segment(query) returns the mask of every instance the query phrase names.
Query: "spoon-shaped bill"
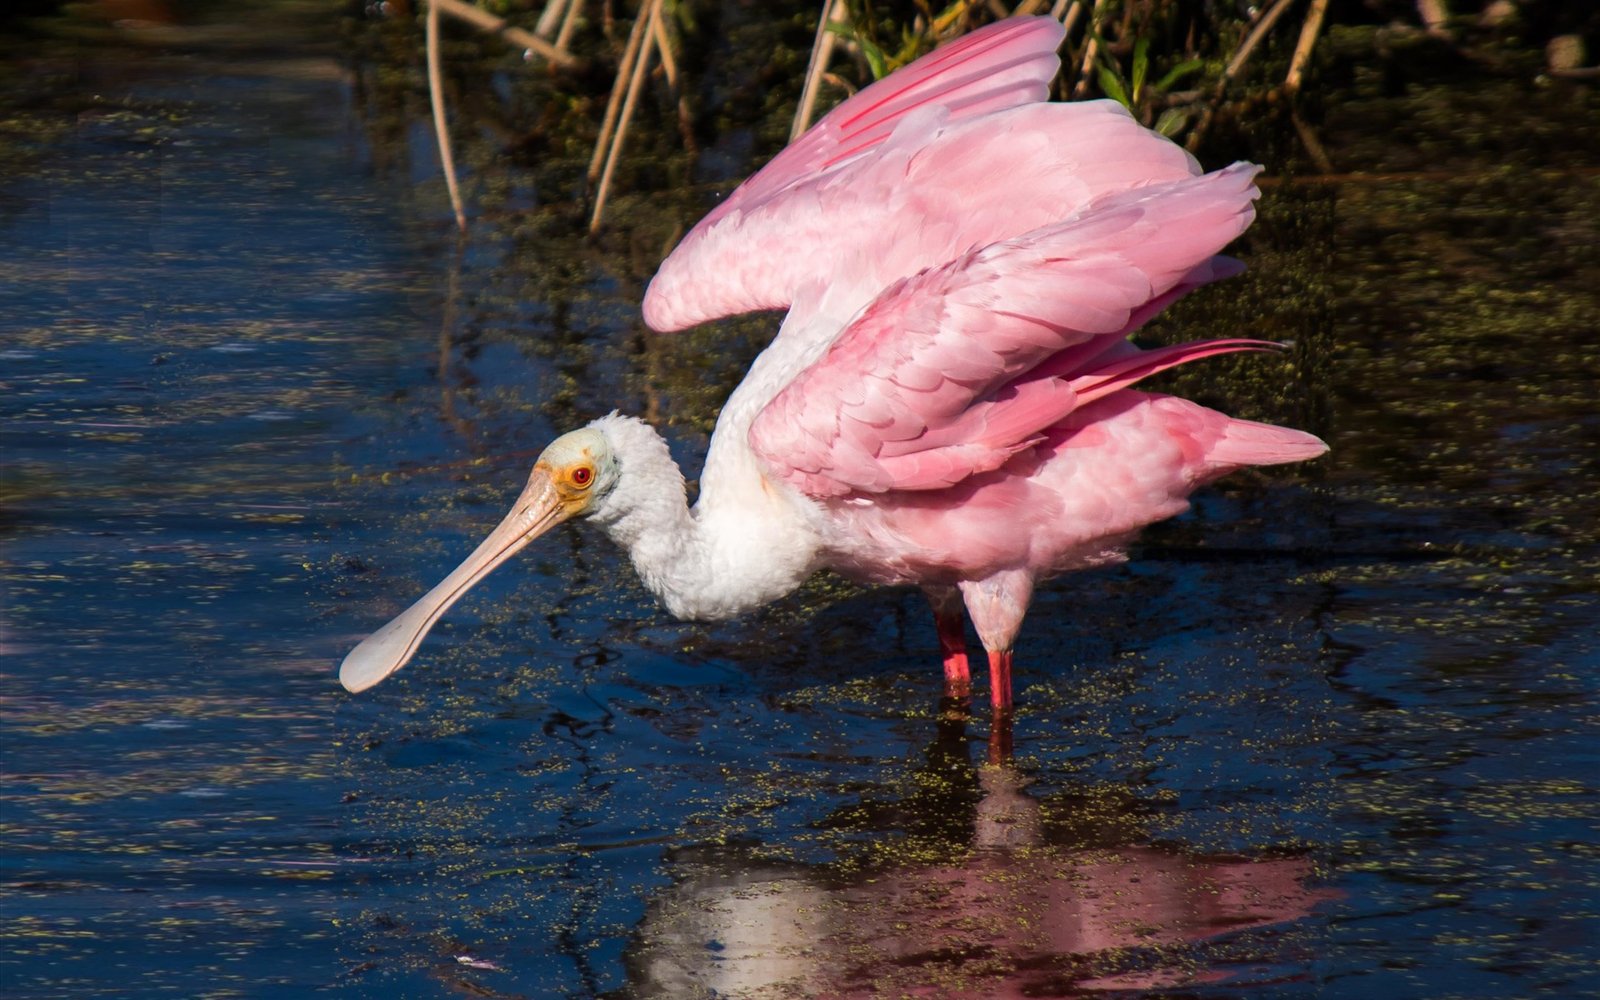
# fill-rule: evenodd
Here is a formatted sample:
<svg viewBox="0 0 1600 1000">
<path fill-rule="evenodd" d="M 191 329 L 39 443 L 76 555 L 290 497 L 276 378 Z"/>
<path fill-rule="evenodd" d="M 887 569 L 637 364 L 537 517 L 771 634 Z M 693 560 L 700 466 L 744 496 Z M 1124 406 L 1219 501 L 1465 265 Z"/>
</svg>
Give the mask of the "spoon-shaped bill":
<svg viewBox="0 0 1600 1000">
<path fill-rule="evenodd" d="M 471 554 L 442 581 L 394 619 L 362 641 L 341 663 L 339 678 L 342 685 L 353 693 L 372 687 L 405 665 L 415 654 L 431 627 L 466 591 L 535 538 L 565 520 L 568 516 L 547 476 L 535 473 L 507 516 Z"/>
</svg>

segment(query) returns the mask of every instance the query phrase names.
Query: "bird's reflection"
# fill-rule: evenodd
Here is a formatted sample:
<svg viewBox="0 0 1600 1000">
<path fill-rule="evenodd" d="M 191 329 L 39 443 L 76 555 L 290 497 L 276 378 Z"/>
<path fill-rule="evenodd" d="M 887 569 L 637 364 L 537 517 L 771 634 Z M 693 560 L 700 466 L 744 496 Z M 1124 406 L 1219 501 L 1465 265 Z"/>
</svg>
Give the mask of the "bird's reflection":
<svg viewBox="0 0 1600 1000">
<path fill-rule="evenodd" d="M 1312 866 L 1305 857 L 1210 857 L 1142 843 L 1136 811 L 1112 808 L 1116 818 L 1090 822 L 1035 799 L 1008 754 L 1009 733 L 991 731 L 983 765 L 974 765 L 960 705 L 952 705 L 927 758 L 927 771 L 941 776 L 901 803 L 863 807 L 829 825 L 855 825 L 914 845 L 945 837 L 944 850 L 909 847 L 904 860 L 860 866 L 815 866 L 759 860 L 753 847 L 702 847 L 677 852 L 669 860 L 676 881 L 653 900 L 628 952 L 631 996 L 1055 996 L 1191 985 L 1233 978 L 1241 963 L 1276 977 L 1297 956 L 1262 952 L 1292 947 L 1277 933 L 1250 942 L 1239 932 L 1300 919 L 1331 894 L 1311 887 Z M 1230 947 L 1209 957 L 1201 943 L 1224 940 Z"/>
</svg>

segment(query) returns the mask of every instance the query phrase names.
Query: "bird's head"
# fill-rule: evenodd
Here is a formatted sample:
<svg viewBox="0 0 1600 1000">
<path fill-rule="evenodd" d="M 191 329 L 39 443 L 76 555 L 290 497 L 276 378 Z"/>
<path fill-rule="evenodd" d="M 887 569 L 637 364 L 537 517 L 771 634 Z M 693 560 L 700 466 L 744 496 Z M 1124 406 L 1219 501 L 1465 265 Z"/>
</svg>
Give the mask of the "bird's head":
<svg viewBox="0 0 1600 1000">
<path fill-rule="evenodd" d="M 518 505 L 530 499 L 530 490 L 545 499 L 554 517 L 549 526 L 593 513 L 611 493 L 620 478 L 619 464 L 614 449 L 603 431 L 594 424 L 558 437 L 541 454 L 536 462 Z"/>
<path fill-rule="evenodd" d="M 527 483 L 508 514 L 482 543 L 446 578 L 396 618 L 361 642 L 342 662 L 339 681 L 349 690 L 356 693 L 376 684 L 408 663 L 433 625 L 464 593 L 522 548 L 560 523 L 604 510 L 621 477 L 620 462 L 604 428 L 607 422 L 627 419 L 613 416 L 559 437 L 546 448 L 535 463 Z"/>
</svg>

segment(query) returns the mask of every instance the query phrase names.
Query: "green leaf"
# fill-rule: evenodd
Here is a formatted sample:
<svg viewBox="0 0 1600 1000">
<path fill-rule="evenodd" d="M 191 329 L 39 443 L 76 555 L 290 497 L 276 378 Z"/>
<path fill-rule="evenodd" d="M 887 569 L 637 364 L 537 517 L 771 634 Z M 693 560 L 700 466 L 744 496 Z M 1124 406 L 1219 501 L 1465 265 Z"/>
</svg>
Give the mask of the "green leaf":
<svg viewBox="0 0 1600 1000">
<path fill-rule="evenodd" d="M 881 79 L 888 74 L 890 68 L 888 59 L 881 48 L 860 34 L 852 25 L 830 22 L 824 27 L 827 31 L 856 44 L 866 59 L 874 79 Z"/>
<path fill-rule="evenodd" d="M 1105 95 L 1117 101 L 1126 107 L 1131 108 L 1127 93 L 1119 76 L 1106 66 L 1101 65 L 1097 67 L 1097 75 L 1100 88 Z"/>
<path fill-rule="evenodd" d="M 890 68 L 885 54 L 879 47 L 865 39 L 857 39 L 875 80 L 881 79 L 888 75 Z"/>
<path fill-rule="evenodd" d="M 1164 93 L 1180 80 L 1187 76 L 1204 68 L 1205 62 L 1199 59 L 1190 59 L 1179 63 L 1165 74 L 1154 86 L 1156 93 Z"/>
<path fill-rule="evenodd" d="M 1149 38 L 1140 38 L 1136 43 L 1133 54 L 1131 81 L 1132 100 L 1137 103 L 1142 93 L 1149 66 Z"/>
<path fill-rule="evenodd" d="M 1184 128 L 1188 120 L 1188 113 L 1185 109 L 1175 108 L 1168 108 L 1160 115 L 1155 124 L 1154 128 L 1156 132 L 1169 138 L 1173 137 Z"/>
</svg>

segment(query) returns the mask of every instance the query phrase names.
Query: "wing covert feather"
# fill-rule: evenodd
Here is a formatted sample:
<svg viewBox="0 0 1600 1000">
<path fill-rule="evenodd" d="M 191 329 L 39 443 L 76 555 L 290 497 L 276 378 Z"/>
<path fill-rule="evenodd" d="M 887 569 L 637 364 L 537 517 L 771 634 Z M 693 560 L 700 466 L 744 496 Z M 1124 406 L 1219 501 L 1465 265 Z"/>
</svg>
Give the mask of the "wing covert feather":
<svg viewBox="0 0 1600 1000">
<path fill-rule="evenodd" d="M 749 445 L 780 476 L 814 498 L 942 488 L 1002 465 L 1081 405 L 1163 368 L 1212 352 L 1241 349 L 1242 342 L 1219 342 L 1144 353 L 1124 341 L 1127 333 L 1185 288 L 1234 272 L 1228 263 L 1213 263 L 1213 255 L 1250 225 L 1253 215 L 1255 166 L 1238 164 L 1212 174 L 1112 195 L 1075 218 L 967 252 L 949 263 L 894 282 L 858 314 L 825 352 L 767 404 L 750 426 Z"/>
<path fill-rule="evenodd" d="M 895 280 L 949 261 L 964 251 L 1033 229 L 1041 219 L 1062 219 L 1108 192 L 1196 175 L 1200 167 L 1183 149 L 1143 127 L 1114 101 L 1042 104 L 1056 69 L 1060 24 L 1046 18 L 1004 20 L 940 49 L 847 100 L 749 180 L 697 225 L 663 263 L 644 297 L 643 312 L 649 326 L 666 332 L 735 313 L 790 307 L 803 287 L 823 280 L 829 284 L 830 306 L 849 316 Z"/>
<path fill-rule="evenodd" d="M 1048 99 L 1048 85 L 1060 69 L 1056 52 L 1066 32 L 1053 18 L 1035 17 L 1005 20 L 964 35 L 863 89 L 836 107 L 737 188 L 696 227 L 708 227 L 735 211 L 745 212 L 799 182 L 807 180 L 883 142 L 906 115 L 926 106 L 944 106 L 954 120 Z"/>
</svg>

